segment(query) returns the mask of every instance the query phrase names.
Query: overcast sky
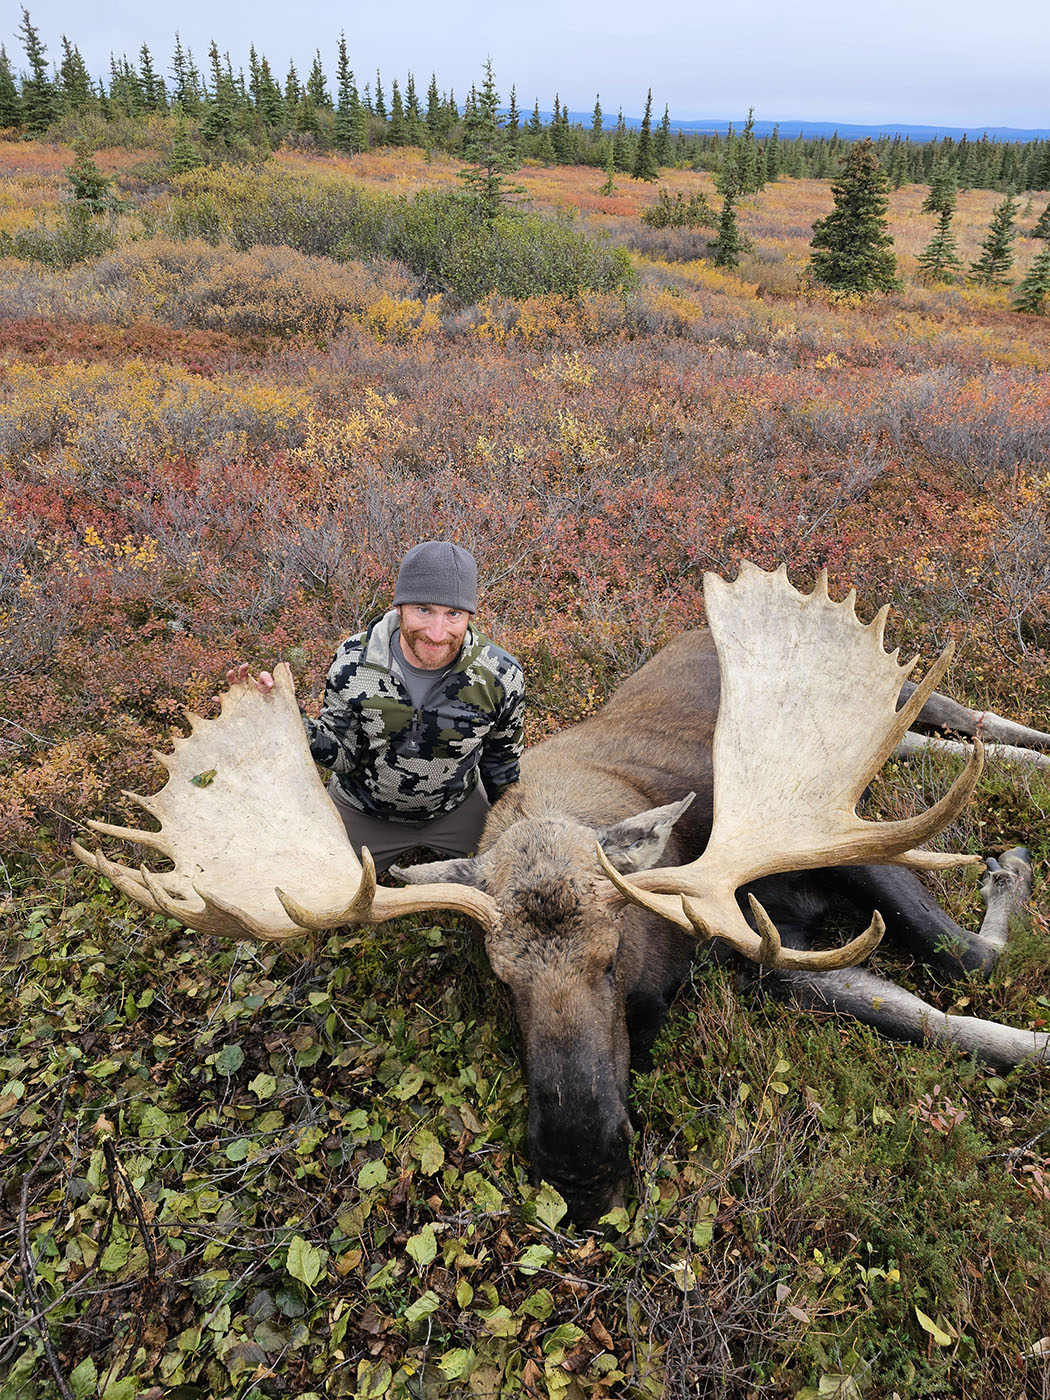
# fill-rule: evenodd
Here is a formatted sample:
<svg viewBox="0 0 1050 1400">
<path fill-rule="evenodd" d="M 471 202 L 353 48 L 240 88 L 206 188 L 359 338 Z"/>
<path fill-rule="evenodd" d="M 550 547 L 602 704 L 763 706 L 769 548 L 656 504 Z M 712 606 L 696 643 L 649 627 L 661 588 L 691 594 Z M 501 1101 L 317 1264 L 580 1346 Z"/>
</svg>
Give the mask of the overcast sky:
<svg viewBox="0 0 1050 1400">
<path fill-rule="evenodd" d="M 473 0 L 408 0 L 353 6 L 328 0 L 183 0 L 179 3 L 144 5 L 138 0 L 29 0 L 29 13 L 54 61 L 64 33 L 79 47 L 94 76 L 108 75 L 110 52 L 134 58 L 145 41 L 159 70 L 168 73 L 176 29 L 203 71 L 212 37 L 237 68 L 246 68 L 251 42 L 282 79 L 292 58 L 303 78 L 318 47 L 331 78 L 339 33 L 345 30 L 353 68 L 361 86 L 380 67 L 385 87 L 411 70 L 422 92 L 434 71 L 440 88 L 462 99 L 489 56 L 504 100 L 514 83 L 520 107 L 550 109 L 556 92 L 573 111 L 590 111 L 598 93 L 606 113 L 640 116 L 651 85 L 656 115 L 669 103 L 672 121 L 710 117 L 740 119 L 753 104 L 757 119 L 922 124 L 981 129 L 987 127 L 1050 128 L 1050 3 L 1046 0 L 892 0 L 865 6 L 846 0 L 753 0 L 749 5 L 710 0 L 531 0 L 483 4 Z M 23 65 L 19 0 L 6 0 L 4 44 L 15 67 Z"/>
</svg>

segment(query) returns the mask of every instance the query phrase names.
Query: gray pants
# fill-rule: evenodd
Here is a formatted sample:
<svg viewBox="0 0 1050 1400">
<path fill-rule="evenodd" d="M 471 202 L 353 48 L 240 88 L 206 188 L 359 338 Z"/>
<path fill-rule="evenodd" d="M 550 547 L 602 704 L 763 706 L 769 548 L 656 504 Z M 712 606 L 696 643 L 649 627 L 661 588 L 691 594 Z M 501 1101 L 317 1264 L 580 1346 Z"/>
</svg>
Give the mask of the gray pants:
<svg viewBox="0 0 1050 1400">
<path fill-rule="evenodd" d="M 337 780 L 330 780 L 328 791 L 342 819 L 351 843 L 358 854 L 366 845 L 374 860 L 377 872 L 381 873 L 408 851 L 417 847 L 425 847 L 442 856 L 465 856 L 475 852 L 490 805 L 481 785 L 451 813 L 423 821 L 385 821 L 360 812 L 344 801 Z"/>
</svg>

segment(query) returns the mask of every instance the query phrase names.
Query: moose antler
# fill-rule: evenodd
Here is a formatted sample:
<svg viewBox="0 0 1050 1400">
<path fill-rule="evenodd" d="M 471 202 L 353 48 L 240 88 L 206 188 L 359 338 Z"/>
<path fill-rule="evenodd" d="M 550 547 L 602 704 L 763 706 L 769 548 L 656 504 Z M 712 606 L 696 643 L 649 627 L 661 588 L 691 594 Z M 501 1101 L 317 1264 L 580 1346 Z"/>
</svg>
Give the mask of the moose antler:
<svg viewBox="0 0 1050 1400">
<path fill-rule="evenodd" d="M 866 933 L 841 949 L 811 953 L 782 949 L 775 927 L 756 900 L 750 898 L 759 933 L 750 928 L 736 904 L 735 890 L 765 875 L 831 865 L 882 862 L 932 869 L 977 861 L 977 857 L 938 854 L 912 849 L 942 829 L 970 799 L 983 763 L 980 743 L 947 795 L 922 815 L 896 822 L 865 822 L 854 811 L 864 788 L 885 762 L 946 669 L 952 651 L 949 645 L 901 710 L 894 709 L 903 682 L 916 660 L 901 666 L 883 647 L 887 606 L 865 627 L 855 615 L 855 591 L 839 604 L 829 599 L 825 572 L 809 596 L 791 587 L 784 566 L 770 574 L 746 562 L 733 585 L 706 573 L 705 600 L 721 668 L 721 699 L 714 741 L 714 811 L 712 832 L 705 852 L 691 864 L 622 876 L 601 856 L 606 873 L 623 896 L 706 938 L 717 937 L 767 966 L 821 968 L 849 966 L 868 954 L 882 936 L 883 924 L 877 913 Z"/>
<path fill-rule="evenodd" d="M 463 885 L 435 884 L 399 889 L 377 888 L 373 861 L 366 850 L 359 861 L 313 763 L 295 698 L 291 670 L 283 663 L 274 668 L 274 690 L 263 696 L 251 680 L 229 687 L 215 721 L 189 714 L 190 735 L 175 737 L 173 753 L 155 755 L 170 773 L 166 784 L 154 797 L 126 794 L 161 824 L 157 832 L 92 821 L 87 824 L 100 834 L 143 845 L 168 857 L 175 869 L 162 874 L 128 867 L 73 842 L 75 855 L 139 903 L 209 934 L 279 941 L 301 936 L 308 929 L 323 929 L 354 922 L 372 924 L 426 910 L 456 908 L 491 930 L 498 917 L 494 901 L 482 892 Z"/>
</svg>

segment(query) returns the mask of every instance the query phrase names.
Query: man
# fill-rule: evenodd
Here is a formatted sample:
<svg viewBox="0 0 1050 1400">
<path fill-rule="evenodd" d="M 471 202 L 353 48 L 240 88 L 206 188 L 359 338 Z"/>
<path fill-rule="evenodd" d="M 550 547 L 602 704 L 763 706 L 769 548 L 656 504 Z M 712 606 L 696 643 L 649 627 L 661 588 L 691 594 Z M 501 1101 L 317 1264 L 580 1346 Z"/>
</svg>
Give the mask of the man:
<svg viewBox="0 0 1050 1400">
<path fill-rule="evenodd" d="M 400 564 L 392 609 L 365 631 L 350 637 L 339 646 L 327 677 L 323 708 L 317 721 L 303 716 L 314 760 L 332 770 L 329 790 L 356 851 L 367 845 L 380 872 L 413 847 L 424 846 L 442 856 L 473 853 L 490 805 L 518 778 L 523 739 L 524 680 L 519 663 L 472 626 L 477 594 L 477 566 L 470 552 L 448 541 L 426 541 L 411 548 Z M 227 672 L 230 683 L 247 679 L 247 664 Z M 272 676 L 262 671 L 256 682 L 262 691 L 272 688 Z"/>
</svg>

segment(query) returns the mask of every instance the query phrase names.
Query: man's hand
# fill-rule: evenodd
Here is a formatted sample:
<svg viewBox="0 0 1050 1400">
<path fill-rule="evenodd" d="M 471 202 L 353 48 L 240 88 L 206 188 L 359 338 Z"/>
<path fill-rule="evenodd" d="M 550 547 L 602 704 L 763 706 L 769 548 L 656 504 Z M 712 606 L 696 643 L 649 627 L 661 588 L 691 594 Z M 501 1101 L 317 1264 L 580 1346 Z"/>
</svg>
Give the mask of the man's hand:
<svg viewBox="0 0 1050 1400">
<path fill-rule="evenodd" d="M 252 681 L 259 692 L 264 695 L 268 695 L 274 688 L 274 680 L 271 673 L 264 670 L 253 676 L 250 670 L 249 663 L 244 662 L 227 670 L 226 679 L 228 686 L 232 686 Z"/>
</svg>

